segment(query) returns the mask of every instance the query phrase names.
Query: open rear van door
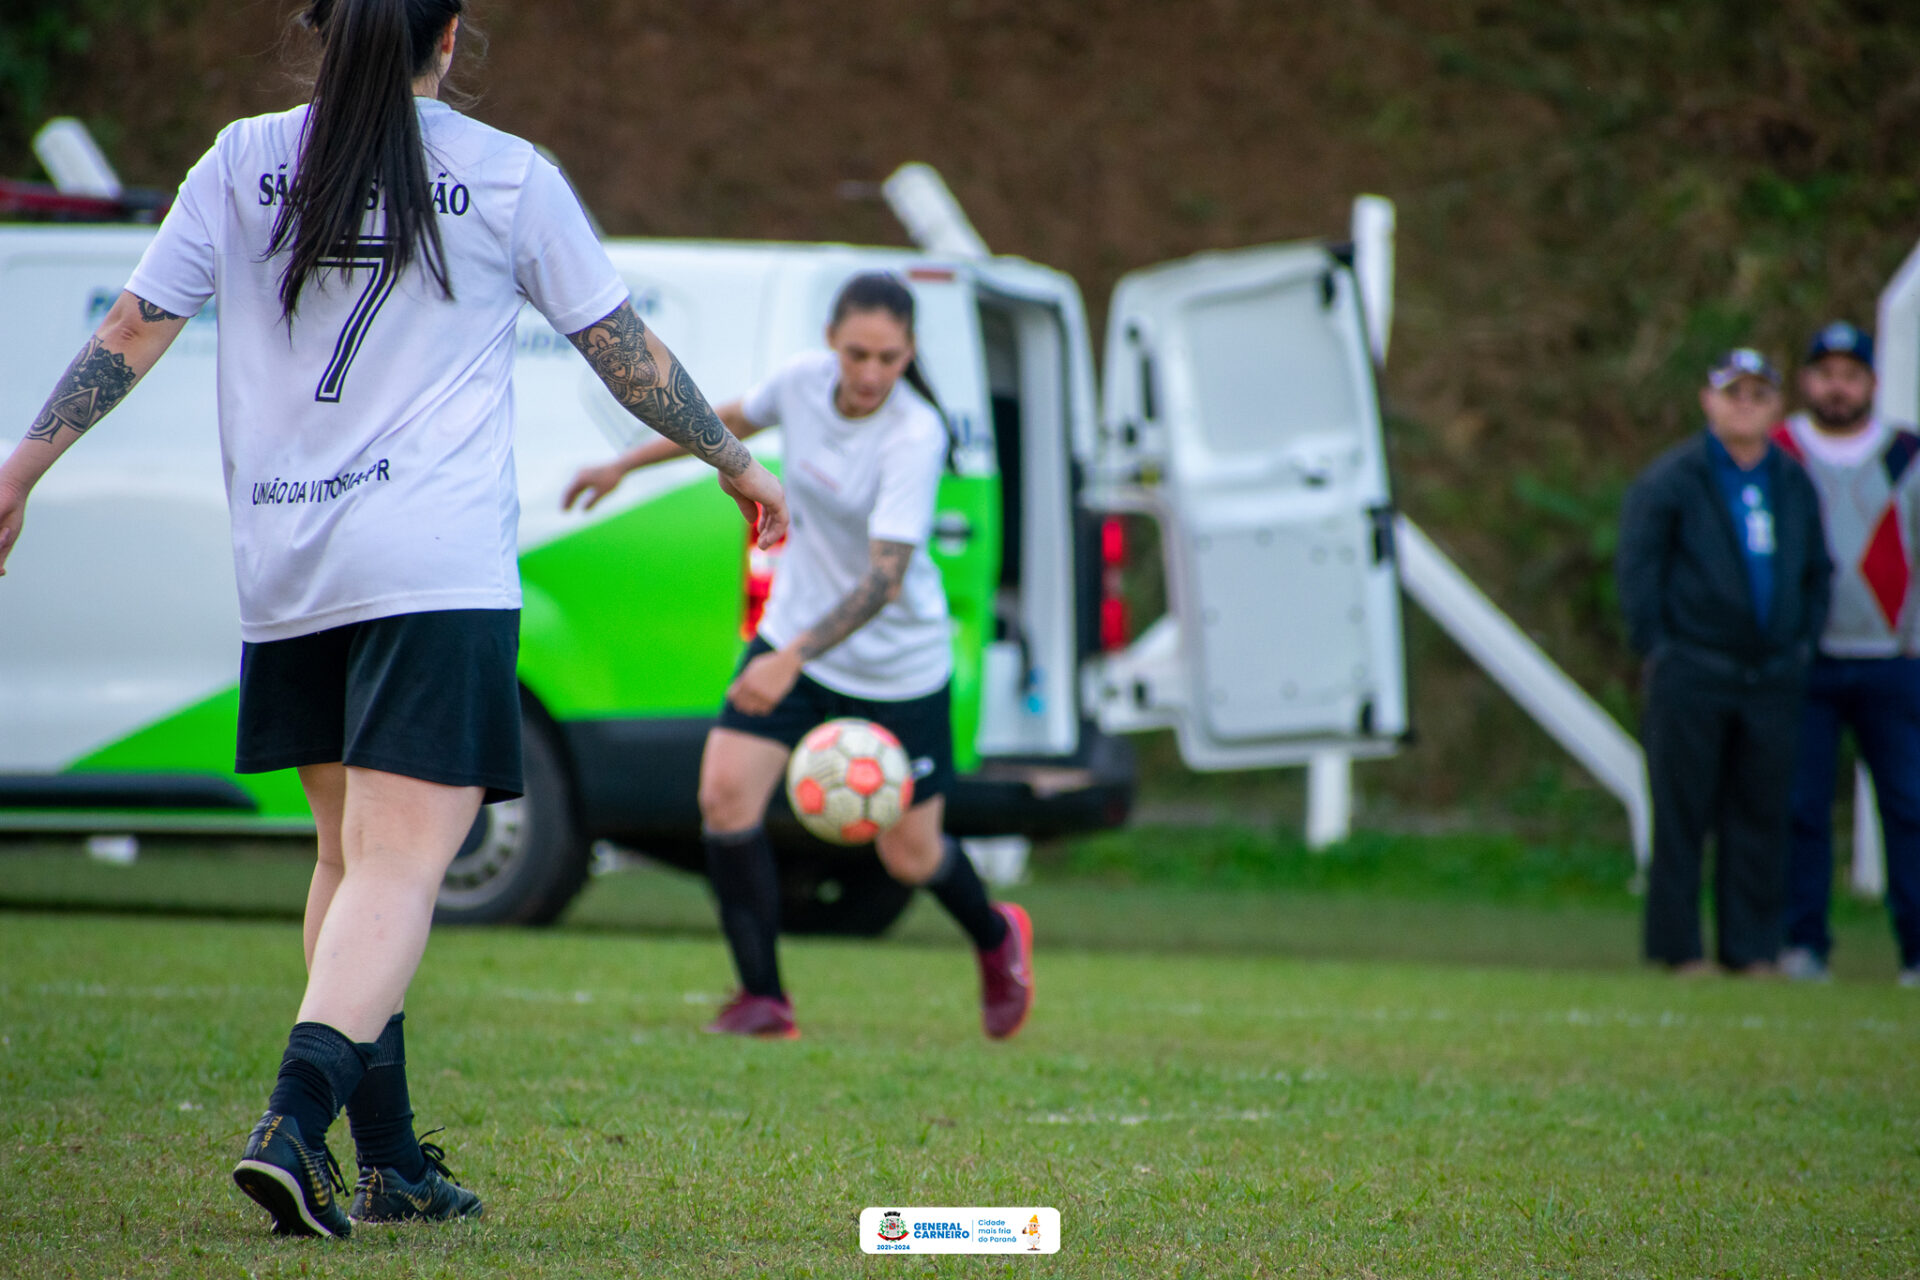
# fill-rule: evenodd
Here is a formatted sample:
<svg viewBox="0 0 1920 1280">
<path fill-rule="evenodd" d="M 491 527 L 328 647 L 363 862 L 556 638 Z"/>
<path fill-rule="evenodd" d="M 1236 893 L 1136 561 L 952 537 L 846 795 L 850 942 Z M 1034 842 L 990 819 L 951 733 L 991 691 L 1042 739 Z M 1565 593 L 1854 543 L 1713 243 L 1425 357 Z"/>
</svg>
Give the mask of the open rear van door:
<svg viewBox="0 0 1920 1280">
<path fill-rule="evenodd" d="M 1169 610 L 1127 648 L 1092 662 L 1085 676 L 1088 703 L 1107 733 L 1172 727 L 1184 760 L 1196 770 L 1299 764 L 1328 749 L 1361 756 L 1389 754 L 1407 728 L 1405 665 L 1388 481 L 1376 388 L 1356 282 L 1348 256 L 1312 243 L 1209 254 L 1124 276 L 1109 308 L 1101 422 L 1084 501 L 1095 510 L 1150 515 L 1161 529 Z"/>
</svg>

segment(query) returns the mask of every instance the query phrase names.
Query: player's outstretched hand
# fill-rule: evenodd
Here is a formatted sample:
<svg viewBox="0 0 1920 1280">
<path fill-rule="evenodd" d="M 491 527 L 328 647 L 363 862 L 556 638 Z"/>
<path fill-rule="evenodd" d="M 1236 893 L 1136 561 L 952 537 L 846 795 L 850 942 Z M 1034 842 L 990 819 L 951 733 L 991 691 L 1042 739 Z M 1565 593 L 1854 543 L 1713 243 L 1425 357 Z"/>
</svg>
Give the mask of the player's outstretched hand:
<svg viewBox="0 0 1920 1280">
<path fill-rule="evenodd" d="M 588 495 L 583 510 L 589 511 L 618 486 L 625 473 L 615 462 L 585 467 L 579 471 L 564 492 L 562 500 L 562 510 L 570 510 L 582 494 Z"/>
<path fill-rule="evenodd" d="M 756 527 L 758 548 L 768 551 L 787 536 L 789 519 L 785 494 L 780 482 L 756 460 L 737 476 L 719 475 L 719 484 L 736 501 L 749 524 Z"/>
<path fill-rule="evenodd" d="M 0 576 L 5 576 L 7 559 L 17 541 L 23 522 L 27 493 L 0 480 Z"/>
</svg>

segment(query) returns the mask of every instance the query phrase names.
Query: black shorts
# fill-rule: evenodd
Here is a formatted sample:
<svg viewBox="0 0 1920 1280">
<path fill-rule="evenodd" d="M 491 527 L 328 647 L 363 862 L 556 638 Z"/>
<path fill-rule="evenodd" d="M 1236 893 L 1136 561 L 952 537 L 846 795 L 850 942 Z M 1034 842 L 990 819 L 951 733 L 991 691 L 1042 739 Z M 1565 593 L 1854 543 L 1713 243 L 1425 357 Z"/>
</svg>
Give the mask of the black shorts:
<svg viewBox="0 0 1920 1280">
<path fill-rule="evenodd" d="M 949 793 L 954 776 L 949 684 L 923 697 L 900 700 L 865 699 L 838 693 L 802 673 L 787 696 L 766 716 L 749 715 L 726 701 L 718 722 L 720 727 L 777 742 L 792 750 L 809 731 L 827 719 L 857 717 L 878 723 L 896 735 L 909 756 L 914 776 L 913 805 Z M 739 670 L 757 656 L 773 651 L 771 645 L 756 635 L 740 658 Z"/>
<path fill-rule="evenodd" d="M 348 624 L 304 636 L 243 645 L 236 770 L 244 774 L 335 762 L 456 786 L 484 786 L 486 804 L 523 795 L 520 710 L 516 670 L 520 611 L 475 609 L 412 613 Z"/>
</svg>

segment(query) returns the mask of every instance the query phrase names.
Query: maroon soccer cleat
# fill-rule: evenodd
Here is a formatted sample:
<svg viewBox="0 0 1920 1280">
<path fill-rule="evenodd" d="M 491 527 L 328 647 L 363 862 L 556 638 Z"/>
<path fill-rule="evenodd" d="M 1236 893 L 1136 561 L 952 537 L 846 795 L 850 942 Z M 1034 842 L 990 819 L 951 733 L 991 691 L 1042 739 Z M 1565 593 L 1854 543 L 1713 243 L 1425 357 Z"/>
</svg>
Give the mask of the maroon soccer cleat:
<svg viewBox="0 0 1920 1280">
<path fill-rule="evenodd" d="M 1017 904 L 1001 903 L 994 908 L 1008 923 L 1007 935 L 999 945 L 990 950 L 977 952 L 982 980 L 982 1021 L 985 1032 L 990 1038 L 1005 1039 L 1019 1031 L 1026 1021 L 1033 1000 L 1034 982 L 1031 965 L 1032 931 L 1028 914 Z"/>
<path fill-rule="evenodd" d="M 797 1039 L 800 1034 L 794 1019 L 791 1002 L 783 997 L 758 996 L 741 990 L 725 1005 L 715 1019 L 703 1029 L 709 1033 L 784 1039 Z"/>
</svg>

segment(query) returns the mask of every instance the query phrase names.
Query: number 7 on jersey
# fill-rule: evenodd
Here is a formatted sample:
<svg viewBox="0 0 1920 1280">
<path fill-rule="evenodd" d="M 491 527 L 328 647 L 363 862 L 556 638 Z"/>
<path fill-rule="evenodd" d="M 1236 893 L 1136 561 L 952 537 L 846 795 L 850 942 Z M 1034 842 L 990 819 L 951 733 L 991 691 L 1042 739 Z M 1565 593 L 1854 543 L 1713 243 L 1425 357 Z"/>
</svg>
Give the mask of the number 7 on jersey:
<svg viewBox="0 0 1920 1280">
<path fill-rule="evenodd" d="M 316 401 L 334 403 L 340 402 L 348 371 L 375 316 L 393 290 L 398 273 L 393 269 L 384 238 L 362 240 L 352 250 L 320 259 L 318 265 L 342 270 L 371 269 L 371 273 L 340 331 L 332 357 L 322 375 L 315 396 Z"/>
</svg>

